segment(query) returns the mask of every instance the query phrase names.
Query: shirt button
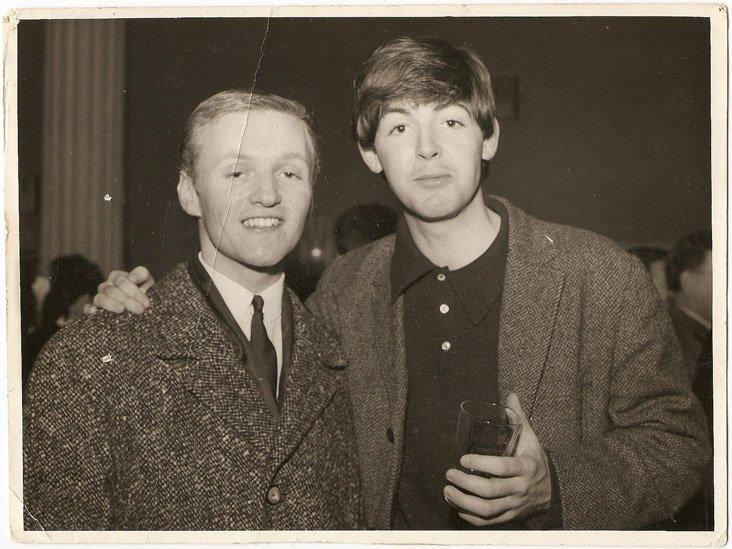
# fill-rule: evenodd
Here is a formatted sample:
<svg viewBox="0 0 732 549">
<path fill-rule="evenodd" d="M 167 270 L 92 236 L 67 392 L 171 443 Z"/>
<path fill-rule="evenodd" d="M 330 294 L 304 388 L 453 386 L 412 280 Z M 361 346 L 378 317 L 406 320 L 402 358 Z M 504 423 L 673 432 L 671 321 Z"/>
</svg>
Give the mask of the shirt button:
<svg viewBox="0 0 732 549">
<path fill-rule="evenodd" d="M 395 436 L 394 431 L 392 427 L 388 427 L 386 431 L 387 440 L 391 443 L 393 444 L 395 439 Z"/>
<path fill-rule="evenodd" d="M 441 273 L 440 272 L 437 276 L 437 280 L 441 282 L 445 280 L 446 278 L 445 274 Z"/>
<path fill-rule="evenodd" d="M 445 351 L 449 351 L 451 347 L 451 343 L 448 341 L 444 341 L 441 345 L 442 350 Z"/>
<path fill-rule="evenodd" d="M 267 493 L 267 499 L 270 504 L 275 505 L 281 501 L 281 492 L 278 486 L 272 486 Z"/>
<path fill-rule="evenodd" d="M 441 305 L 440 305 L 439 309 L 442 314 L 444 314 L 448 313 L 450 309 L 448 305 L 447 304 L 443 304 Z"/>
</svg>

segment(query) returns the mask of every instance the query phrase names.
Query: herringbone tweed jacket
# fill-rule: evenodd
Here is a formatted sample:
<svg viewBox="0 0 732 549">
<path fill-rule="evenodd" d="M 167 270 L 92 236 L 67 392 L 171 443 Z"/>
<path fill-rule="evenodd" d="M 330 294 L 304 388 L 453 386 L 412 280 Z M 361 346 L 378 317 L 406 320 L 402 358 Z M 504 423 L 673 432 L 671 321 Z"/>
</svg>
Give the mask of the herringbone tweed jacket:
<svg viewBox="0 0 732 549">
<path fill-rule="evenodd" d="M 501 198 L 509 214 L 509 241 L 499 340 L 499 392 L 502 398 L 516 391 L 535 431 L 554 462 L 560 493 L 552 497 L 561 507 L 562 527 L 569 529 L 633 529 L 660 519 L 668 519 L 697 488 L 710 451 L 699 405 L 684 383 L 680 350 L 668 317 L 643 266 L 606 239 L 586 231 L 536 220 Z M 326 271 L 308 304 L 313 313 L 336 330 L 349 360 L 348 372 L 355 415 L 367 521 L 371 527 L 389 528 L 401 462 L 407 390 L 402 298 L 390 301 L 390 263 L 394 248 L 393 235 L 340 258 Z M 530 517 L 527 528 L 548 527 L 549 512 Z"/>
<path fill-rule="evenodd" d="M 281 419 L 277 425 L 248 369 L 243 366 L 241 348 L 192 281 L 184 264 L 179 266 L 149 293 L 152 305 L 143 315 L 102 313 L 83 319 L 58 333 L 42 353 L 31 377 L 24 423 L 24 494 L 26 528 L 52 530 L 347 529 L 361 527 L 360 484 L 343 356 L 337 341 L 290 292 L 293 340 L 289 375 Z M 267 496 L 275 485 L 280 499 Z"/>
</svg>

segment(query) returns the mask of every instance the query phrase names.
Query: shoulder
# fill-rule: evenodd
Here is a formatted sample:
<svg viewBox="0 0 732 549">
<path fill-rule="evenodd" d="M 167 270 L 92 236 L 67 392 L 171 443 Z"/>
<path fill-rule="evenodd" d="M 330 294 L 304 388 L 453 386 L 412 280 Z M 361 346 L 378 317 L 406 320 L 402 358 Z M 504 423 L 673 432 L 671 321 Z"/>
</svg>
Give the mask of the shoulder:
<svg viewBox="0 0 732 549">
<path fill-rule="evenodd" d="M 509 230 L 512 235 L 510 242 L 513 246 L 550 254 L 554 257 L 558 265 L 576 273 L 597 273 L 607 277 L 613 277 L 614 273 L 644 273 L 644 267 L 638 260 L 619 246 L 615 241 L 586 229 L 559 223 L 543 221 L 528 214 L 504 200 L 509 212 Z"/>
<path fill-rule="evenodd" d="M 325 271 L 321 279 L 325 287 L 332 288 L 347 288 L 352 285 L 354 281 L 371 280 L 377 271 L 381 271 L 390 263 L 394 250 L 395 236 L 392 234 L 336 258 Z"/>
<path fill-rule="evenodd" d="M 145 354 L 145 350 L 156 344 L 170 323 L 184 314 L 185 305 L 192 293 L 197 291 L 190 279 L 186 282 L 185 266 L 179 265 L 148 293 L 152 304 L 144 314 L 139 315 L 128 312 L 120 314 L 102 310 L 82 318 L 58 331 L 43 348 L 37 360 L 33 372 L 34 377 L 49 379 L 105 379 L 110 372 L 119 372 L 141 360 Z"/>
<path fill-rule="evenodd" d="M 544 231 L 553 239 L 560 259 L 570 266 L 590 271 L 625 270 L 643 268 L 641 263 L 623 249 L 613 240 L 585 229 L 559 224 L 542 222 Z"/>
</svg>

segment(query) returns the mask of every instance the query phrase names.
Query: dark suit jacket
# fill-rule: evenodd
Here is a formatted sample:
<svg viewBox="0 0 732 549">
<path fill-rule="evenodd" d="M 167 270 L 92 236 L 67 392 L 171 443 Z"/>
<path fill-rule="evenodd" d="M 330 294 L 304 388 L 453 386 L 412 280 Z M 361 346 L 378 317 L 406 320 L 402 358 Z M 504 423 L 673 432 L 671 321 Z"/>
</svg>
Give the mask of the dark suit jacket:
<svg viewBox="0 0 732 549">
<path fill-rule="evenodd" d="M 248 367 L 242 364 L 242 349 L 181 264 L 150 292 L 151 306 L 143 315 L 102 313 L 83 319 L 58 333 L 42 353 L 31 377 L 24 423 L 24 498 L 27 528 L 83 530 L 128 529 L 342 529 L 359 527 L 361 514 L 358 466 L 342 351 L 331 333 L 312 317 L 291 292 L 293 346 L 282 416 L 276 421 Z M 268 495 L 276 485 L 280 501 L 272 504 Z"/>
<path fill-rule="evenodd" d="M 584 230 L 538 221 L 503 200 L 509 214 L 509 241 L 499 340 L 499 392 L 502 398 L 516 391 L 544 448 L 551 454 L 560 494 L 554 494 L 565 529 L 631 529 L 670 516 L 696 489 L 710 450 L 698 403 L 684 383 L 680 351 L 668 317 L 643 266 L 606 239 Z M 371 527 L 389 528 L 400 467 L 407 391 L 403 321 L 403 297 L 391 303 L 389 269 L 395 241 L 391 236 L 341 257 L 326 271 L 307 306 L 337 331 L 349 359 L 349 378 L 354 408 L 367 520 Z M 527 527 L 545 528 L 552 513 L 538 513 L 528 520 Z"/>
<path fill-rule="evenodd" d="M 677 336 L 680 343 L 686 369 L 687 376 L 689 383 L 693 383 L 698 369 L 700 357 L 710 337 L 710 330 L 679 309 L 672 297 L 669 302 L 668 311 Z"/>
</svg>

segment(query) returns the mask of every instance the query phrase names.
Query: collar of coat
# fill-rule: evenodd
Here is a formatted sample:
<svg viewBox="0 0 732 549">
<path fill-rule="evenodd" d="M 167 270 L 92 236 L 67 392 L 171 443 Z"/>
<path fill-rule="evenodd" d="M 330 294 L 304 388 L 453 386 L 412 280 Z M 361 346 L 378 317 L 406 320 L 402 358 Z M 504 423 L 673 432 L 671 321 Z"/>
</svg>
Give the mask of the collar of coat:
<svg viewBox="0 0 732 549">
<path fill-rule="evenodd" d="M 286 292 L 292 319 L 292 351 L 286 391 L 281 414 L 274 412 L 259 388 L 255 372 L 247 366 L 246 356 L 238 339 L 215 311 L 191 277 L 186 264 L 180 264 L 149 292 L 151 305 L 142 316 L 140 329 L 147 332 L 138 350 L 149 357 L 158 374 L 184 387 L 200 401 L 223 430 L 236 438 L 245 440 L 262 458 L 262 466 L 277 462 L 277 454 L 285 455 L 292 450 L 322 411 L 333 400 L 334 394 L 344 386 L 345 357 L 336 337 L 307 311 L 293 291 Z"/>
</svg>

